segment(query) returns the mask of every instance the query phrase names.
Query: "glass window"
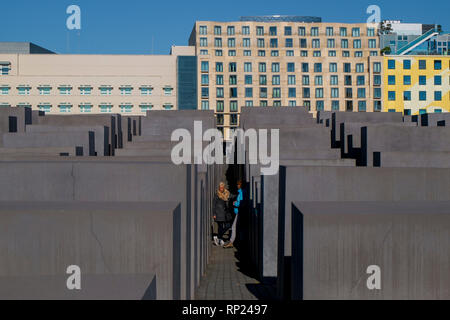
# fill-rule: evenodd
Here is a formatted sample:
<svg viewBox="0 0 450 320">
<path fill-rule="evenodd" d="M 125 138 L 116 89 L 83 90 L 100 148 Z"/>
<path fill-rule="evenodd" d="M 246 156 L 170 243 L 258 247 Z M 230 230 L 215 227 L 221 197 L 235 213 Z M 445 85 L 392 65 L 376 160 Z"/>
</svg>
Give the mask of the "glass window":
<svg viewBox="0 0 450 320">
<path fill-rule="evenodd" d="M 348 39 L 341 39 L 341 48 L 348 48 Z"/>
<path fill-rule="evenodd" d="M 396 99 L 396 92 L 394 91 L 388 91 L 388 100 L 391 101 L 395 101 Z"/>
<path fill-rule="evenodd" d="M 389 59 L 388 62 L 388 69 L 395 69 L 395 60 L 391 59 Z"/>
<path fill-rule="evenodd" d="M 281 88 L 273 88 L 273 98 L 280 98 L 281 96 Z"/>
<path fill-rule="evenodd" d="M 278 46 L 278 39 L 276 38 L 271 38 L 270 41 L 270 47 L 273 48 L 277 48 Z"/>
<path fill-rule="evenodd" d="M 338 111 L 339 109 L 339 101 L 337 100 L 333 100 L 332 103 L 332 110 L 334 111 Z"/>
<path fill-rule="evenodd" d="M 403 84 L 406 85 L 411 85 L 411 76 L 409 75 L 404 75 L 403 78 Z"/>
<path fill-rule="evenodd" d="M 206 35 L 207 33 L 207 26 L 200 26 L 199 29 L 199 34 L 202 35 Z"/>
<path fill-rule="evenodd" d="M 352 28 L 352 37 L 360 37 L 360 28 Z"/>
<path fill-rule="evenodd" d="M 322 72 L 322 64 L 320 63 L 314 63 L 314 72 Z"/>
<path fill-rule="evenodd" d="M 347 35 L 347 28 L 343 27 L 341 27 L 340 30 L 340 36 L 342 37 L 346 37 Z"/>
<path fill-rule="evenodd" d="M 308 85 L 310 84 L 309 77 L 308 75 L 303 75 L 302 78 L 302 84 L 304 85 Z"/>
<path fill-rule="evenodd" d="M 381 99 L 381 88 L 374 88 L 374 98 L 377 99 Z"/>
<path fill-rule="evenodd" d="M 216 75 L 216 85 L 222 85 L 224 84 L 223 75 Z"/>
<path fill-rule="evenodd" d="M 426 76 L 421 75 L 420 77 L 419 75 L 419 85 L 426 85 L 427 79 L 426 81 Z"/>
<path fill-rule="evenodd" d="M 227 35 L 235 35 L 235 27 L 233 26 L 228 26 L 227 29 Z"/>
<path fill-rule="evenodd" d="M 356 72 L 359 73 L 363 73 L 364 71 L 364 64 L 362 63 L 357 63 L 356 66 Z"/>
<path fill-rule="evenodd" d="M 250 62 L 245 62 L 244 65 L 244 72 L 252 72 L 252 63 Z"/>
<path fill-rule="evenodd" d="M 323 88 L 316 88 L 315 91 L 315 98 L 323 98 Z"/>
<path fill-rule="evenodd" d="M 435 75 L 434 78 L 434 84 L 437 85 L 442 85 L 442 77 L 439 75 Z"/>
<path fill-rule="evenodd" d="M 358 111 L 363 112 L 367 111 L 366 110 L 366 101 L 358 101 Z"/>
<path fill-rule="evenodd" d="M 303 88 L 303 98 L 310 98 L 310 88 Z"/>
<path fill-rule="evenodd" d="M 406 101 L 411 101 L 411 91 L 404 91 L 403 94 L 403 100 Z"/>
<path fill-rule="evenodd" d="M 440 60 L 434 60 L 434 70 L 441 70 L 442 68 L 442 61 Z"/>
<path fill-rule="evenodd" d="M 333 27 L 326 27 L 326 35 L 328 36 L 332 36 L 334 35 L 334 31 Z"/>
<path fill-rule="evenodd" d="M 421 70 L 425 70 L 427 65 L 426 60 L 419 60 L 419 69 Z"/>
<path fill-rule="evenodd" d="M 323 111 L 324 109 L 324 101 L 320 100 L 318 101 L 316 101 L 316 110 L 319 111 Z"/>
<path fill-rule="evenodd" d="M 335 39 L 327 39 L 327 48 L 335 48 Z"/>
<path fill-rule="evenodd" d="M 266 72 L 266 63 L 262 63 L 264 62 L 260 63 L 259 64 L 259 72 Z"/>
<path fill-rule="evenodd" d="M 317 27 L 313 27 L 312 26 L 310 35 L 313 36 L 318 36 L 319 34 L 319 28 Z"/>
<path fill-rule="evenodd" d="M 355 39 L 357 40 L 353 40 L 353 48 L 359 48 L 357 49 L 361 48 L 361 40 L 359 39 Z"/>
<path fill-rule="evenodd" d="M 396 78 L 395 75 L 389 75 L 388 78 L 388 84 L 391 85 L 395 85 L 396 82 L 395 79 Z"/>
<path fill-rule="evenodd" d="M 331 88 L 331 98 L 339 98 L 339 88 Z"/>
<path fill-rule="evenodd" d="M 59 88 L 59 93 L 62 95 L 71 95 L 72 88 L 71 87 L 67 87 L 64 86 L 60 87 Z M 127 88 L 130 89 L 132 88 Z M 131 95 L 131 92 L 130 93 Z"/>
<path fill-rule="evenodd" d="M 294 75 L 288 75 L 288 85 L 295 85 L 296 83 L 296 76 Z"/>
<path fill-rule="evenodd" d="M 421 101 L 425 101 L 427 100 L 427 96 L 426 91 L 419 91 L 419 100 Z"/>
<path fill-rule="evenodd" d="M 351 63 L 344 63 L 344 73 L 350 73 L 351 71 Z"/>
<path fill-rule="evenodd" d="M 221 30 L 222 30 L 220 26 L 215 26 L 214 29 L 214 34 L 217 35 L 221 35 Z"/>
<path fill-rule="evenodd" d="M 324 85 L 323 84 L 323 77 L 321 76 L 315 76 L 315 85 L 318 86 Z"/>
<path fill-rule="evenodd" d="M 276 75 L 272 76 L 272 85 L 280 85 L 280 77 L 279 75 Z"/>
<path fill-rule="evenodd" d="M 264 27 L 260 26 L 258 26 L 257 25 L 256 30 L 257 35 L 262 36 L 264 35 Z"/>
<path fill-rule="evenodd" d="M 253 88 L 245 88 L 245 96 L 246 98 L 253 97 Z"/>
<path fill-rule="evenodd" d="M 409 60 L 405 59 L 404 61 L 403 59 L 403 69 L 407 70 L 411 69 L 411 60 Z"/>
<path fill-rule="evenodd" d="M 330 85 L 338 85 L 338 76 L 336 75 L 331 75 L 330 78 Z"/>
<path fill-rule="evenodd" d="M 437 101 L 441 101 L 442 99 L 442 92 L 440 91 L 435 91 L 434 94 L 434 100 Z"/>
<path fill-rule="evenodd" d="M 277 27 L 273 26 L 272 25 L 269 29 L 269 34 L 272 36 L 276 36 L 277 34 Z"/>
<path fill-rule="evenodd" d="M 300 27 L 299 26 L 298 31 L 299 36 L 305 36 L 306 34 L 306 28 L 304 27 Z"/>
<path fill-rule="evenodd" d="M 284 34 L 285 36 L 289 36 L 292 35 L 292 27 L 288 26 L 287 25 L 284 29 Z"/>
<path fill-rule="evenodd" d="M 224 110 L 224 101 L 219 100 L 219 101 L 216 102 L 216 108 L 217 112 L 223 112 Z"/>
<path fill-rule="evenodd" d="M 290 62 L 288 63 L 287 64 L 287 72 L 295 72 L 295 63 Z"/>
<path fill-rule="evenodd" d="M 333 73 L 337 72 L 337 63 L 330 63 L 329 66 L 329 72 L 333 72 Z"/>
<path fill-rule="evenodd" d="M 245 84 L 249 85 L 248 84 L 252 85 L 251 84 L 253 83 L 252 79 L 252 75 L 245 75 Z"/>
<path fill-rule="evenodd" d="M 242 26 L 242 34 L 245 35 L 249 35 L 250 33 L 250 27 L 248 26 Z"/>
<path fill-rule="evenodd" d="M 374 73 L 381 73 L 381 63 L 379 62 L 374 62 L 373 65 L 374 69 L 373 70 Z"/>
<path fill-rule="evenodd" d="M 357 91 L 357 97 L 360 98 L 364 98 L 366 97 L 366 93 L 365 88 L 358 88 Z"/>
<path fill-rule="evenodd" d="M 209 62 L 207 61 L 202 61 L 201 64 L 201 71 L 204 72 L 209 72 Z"/>
</svg>

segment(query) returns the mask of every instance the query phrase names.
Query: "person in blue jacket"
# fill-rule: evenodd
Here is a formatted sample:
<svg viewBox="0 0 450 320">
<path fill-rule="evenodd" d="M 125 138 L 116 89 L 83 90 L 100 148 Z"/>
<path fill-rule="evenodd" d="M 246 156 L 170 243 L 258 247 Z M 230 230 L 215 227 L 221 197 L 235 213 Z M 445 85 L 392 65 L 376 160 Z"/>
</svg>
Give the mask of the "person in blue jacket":
<svg viewBox="0 0 450 320">
<path fill-rule="evenodd" d="M 242 181 L 238 181 L 237 184 L 238 195 L 237 195 L 236 199 L 233 203 L 234 211 L 235 215 L 232 227 L 231 228 L 231 236 L 229 242 L 223 247 L 226 248 L 233 248 L 234 246 L 234 242 L 236 238 L 237 222 L 238 221 L 239 209 L 241 206 L 244 199 L 243 198 Z"/>
</svg>

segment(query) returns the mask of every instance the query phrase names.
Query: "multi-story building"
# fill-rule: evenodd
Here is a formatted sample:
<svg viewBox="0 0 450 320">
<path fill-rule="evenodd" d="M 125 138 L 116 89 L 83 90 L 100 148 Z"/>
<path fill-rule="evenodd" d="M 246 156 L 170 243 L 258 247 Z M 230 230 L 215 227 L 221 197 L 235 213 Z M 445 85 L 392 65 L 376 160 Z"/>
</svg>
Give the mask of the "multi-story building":
<svg viewBox="0 0 450 320">
<path fill-rule="evenodd" d="M 198 95 L 199 107 L 203 109 L 212 109 L 216 110 L 218 126 L 226 130 L 239 125 L 239 109 L 244 106 L 306 106 L 312 113 L 320 110 L 375 111 L 382 111 L 382 63 L 383 59 L 380 55 L 378 31 L 376 27 L 365 24 L 327 23 L 316 17 L 276 16 L 267 17 L 245 17 L 235 22 L 197 21 L 192 32 L 189 44 L 195 48 L 198 59 Z"/>
<path fill-rule="evenodd" d="M 0 106 L 27 106 L 51 113 L 117 113 L 144 114 L 149 110 L 176 109 L 197 109 L 197 92 L 196 57 L 192 47 L 173 47 L 170 55 L 66 55 L 54 54 L 49 51 L 34 45 L 11 43 L 3 43 L 0 47 Z"/>
<path fill-rule="evenodd" d="M 390 55 L 384 57 L 384 107 L 383 111 L 403 112 L 407 115 L 414 115 L 423 113 L 438 112 L 450 112 L 450 73 L 449 68 L 450 60 L 450 56 L 439 55 L 413 56 L 409 55 L 399 56 Z"/>
</svg>

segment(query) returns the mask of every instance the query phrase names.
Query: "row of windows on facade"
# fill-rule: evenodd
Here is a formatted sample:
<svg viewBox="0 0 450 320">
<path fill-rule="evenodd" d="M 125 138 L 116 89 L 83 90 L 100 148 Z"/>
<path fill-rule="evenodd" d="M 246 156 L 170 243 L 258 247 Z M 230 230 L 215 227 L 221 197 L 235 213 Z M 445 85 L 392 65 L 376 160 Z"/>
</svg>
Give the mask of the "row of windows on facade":
<svg viewBox="0 0 450 320">
<path fill-rule="evenodd" d="M 366 71 L 364 63 L 355 63 L 355 69 L 352 69 L 352 63 L 342 63 L 342 72 L 347 73 L 355 72 L 358 73 L 362 73 Z M 253 62 L 244 62 L 243 67 L 243 72 L 253 72 Z M 201 71 L 206 73 L 210 71 L 209 61 L 201 61 L 201 65 L 200 67 Z M 228 62 L 228 72 L 238 72 L 238 64 L 235 62 Z M 257 71 L 261 73 L 267 72 L 267 67 L 268 63 L 264 62 L 259 62 Z M 286 72 L 296 72 L 296 64 L 293 62 L 288 62 L 286 65 Z M 301 67 L 299 71 L 306 73 L 310 71 L 310 63 L 304 62 L 300 64 Z M 312 63 L 313 68 L 311 69 L 315 72 L 322 72 L 323 68 L 323 64 L 319 62 L 317 63 Z M 224 62 L 215 62 L 215 72 L 224 72 Z M 338 63 L 332 62 L 328 64 L 329 72 L 338 72 Z M 373 62 L 373 73 L 381 73 L 381 62 Z M 280 63 L 276 62 L 271 63 L 271 72 L 280 72 Z"/>
<path fill-rule="evenodd" d="M 78 106 L 81 113 L 91 113 L 95 107 L 91 104 L 87 103 L 85 104 L 81 104 Z M 70 113 L 73 108 L 73 104 L 67 104 L 63 103 L 58 105 L 59 112 L 64 113 Z M 111 104 L 100 104 L 97 109 L 101 112 L 109 113 L 112 112 L 114 106 Z M 121 112 L 126 113 L 130 113 L 134 110 L 134 105 L 130 104 L 122 104 L 118 106 Z M 37 104 L 37 108 L 41 111 L 50 112 L 54 105 L 47 103 Z M 154 109 L 154 105 L 150 104 L 140 104 L 139 108 L 141 112 L 145 112 Z M 170 110 L 174 108 L 173 104 L 167 103 L 162 106 L 165 110 Z M 32 105 L 28 103 L 21 103 L 17 106 L 26 107 L 32 107 Z M 11 107 L 11 105 L 7 103 L 1 103 L 0 107 Z"/>
<path fill-rule="evenodd" d="M 329 90 L 331 98 L 339 98 L 343 92 L 345 98 L 353 98 L 353 88 L 345 88 L 333 87 Z M 315 98 L 324 98 L 324 87 L 316 88 L 302 87 L 301 92 L 303 98 L 311 98 L 311 92 L 315 92 Z M 282 88 L 276 87 L 272 89 L 271 98 L 280 98 L 285 97 L 282 93 Z M 258 96 L 261 98 L 269 98 L 269 90 L 265 87 L 260 87 Z M 297 88 L 293 87 L 287 89 L 287 98 L 297 98 Z M 254 98 L 254 92 L 253 88 L 245 88 L 244 93 L 244 98 Z M 366 98 L 366 88 L 356 88 L 357 98 Z M 373 98 L 377 99 L 381 99 L 381 88 L 373 88 Z M 237 88 L 230 88 L 229 98 L 239 98 Z M 225 98 L 223 88 L 216 88 L 216 98 Z M 208 88 L 202 88 L 202 99 L 208 99 L 209 95 Z"/>
<path fill-rule="evenodd" d="M 296 46 L 300 48 L 321 48 L 321 39 L 313 39 L 312 38 L 308 46 L 308 38 L 300 38 Z M 332 38 L 333 39 L 326 39 L 326 48 L 334 48 L 349 49 L 349 39 L 341 39 L 340 44 L 338 48 L 336 39 Z M 279 48 L 279 38 L 271 38 L 268 42 L 268 47 L 273 48 Z M 284 41 L 284 48 L 294 48 L 294 38 L 285 38 Z M 267 43 L 266 39 L 262 38 L 258 38 L 256 41 L 256 46 L 259 48 L 266 48 Z M 362 49 L 362 39 L 355 39 L 352 41 L 353 49 Z M 377 39 L 367 39 L 367 47 L 371 49 L 377 48 Z M 239 43 L 240 47 L 251 47 L 251 38 L 243 38 L 241 43 Z M 226 42 L 227 42 L 227 47 L 232 48 L 236 48 L 236 38 L 228 38 Z M 223 47 L 223 43 L 222 38 L 214 38 L 214 47 L 219 48 Z M 200 38 L 199 47 L 208 47 L 208 38 L 204 37 Z"/>
<path fill-rule="evenodd" d="M 352 86 L 355 84 L 358 86 L 366 86 L 366 75 L 356 75 L 356 82 L 353 82 L 354 76 L 350 75 L 345 75 L 340 78 L 344 80 L 344 86 Z M 269 84 L 267 75 L 259 75 L 256 83 L 254 82 L 253 75 L 244 75 L 244 85 L 256 85 L 265 86 Z M 310 75 L 301 75 L 301 84 L 305 86 L 313 85 L 318 86 L 323 85 L 324 76 L 320 75 L 314 76 L 312 82 Z M 202 74 L 201 78 L 202 90 L 206 90 L 209 88 L 203 88 L 210 85 L 210 74 Z M 283 78 L 287 81 L 287 85 L 297 85 L 297 75 L 284 75 Z M 271 85 L 274 86 L 281 85 L 281 75 L 271 75 Z M 329 85 L 339 85 L 339 75 L 329 75 Z M 215 76 L 215 85 L 218 86 L 224 85 L 224 75 L 218 75 Z M 229 85 L 233 86 L 238 84 L 238 75 L 229 75 Z M 381 86 L 381 75 L 374 74 L 372 84 L 375 86 Z"/>
<path fill-rule="evenodd" d="M 430 98 L 432 98 L 434 102 L 435 101 L 442 101 L 442 91 L 432 91 L 431 94 L 428 94 L 427 91 L 416 91 L 412 92 L 408 90 L 405 91 L 403 91 L 402 97 L 404 102 L 405 101 L 409 101 L 413 100 L 426 101 Z M 397 91 L 388 91 L 388 100 L 391 101 L 396 101 L 397 99 Z"/>
<path fill-rule="evenodd" d="M 433 66 L 434 70 L 442 70 L 443 66 L 442 60 L 441 60 L 435 59 L 437 60 L 433 60 Z M 404 70 L 410 70 L 411 68 L 411 60 L 409 59 L 404 59 L 402 62 L 402 66 Z M 427 60 L 419 59 L 418 64 L 418 69 L 421 70 L 426 70 L 427 68 Z M 388 69 L 393 70 L 397 69 L 396 68 L 396 60 L 392 59 L 388 59 Z M 450 65 L 450 58 L 449 60 L 448 59 Z"/>
<path fill-rule="evenodd" d="M 337 29 L 331 26 L 322 27 L 322 28 L 315 26 L 308 29 L 304 26 L 300 26 L 295 29 L 291 26 L 285 26 L 282 35 L 287 36 L 297 35 L 300 36 L 320 36 L 318 35 L 333 36 L 338 35 L 342 37 L 346 37 L 350 35 L 353 37 L 358 37 L 362 36 L 361 29 L 360 27 L 355 27 L 351 28 L 351 33 L 349 33 L 347 27 L 339 27 L 339 33 L 337 33 Z M 279 35 L 277 26 L 270 26 L 267 30 L 264 26 L 255 26 L 255 32 L 257 36 L 265 36 L 263 35 L 275 36 Z M 199 25 L 199 35 L 208 35 L 208 26 L 204 25 Z M 241 31 L 241 35 L 251 35 L 251 26 L 242 26 Z M 237 35 L 235 26 L 227 26 L 226 31 L 229 36 Z M 366 35 L 370 37 L 376 36 L 376 28 L 366 28 Z M 213 35 L 222 35 L 222 26 L 213 26 Z M 294 33 L 296 29 L 296 35 Z M 265 31 L 268 30 L 268 33 Z"/>
<path fill-rule="evenodd" d="M 355 50 L 353 54 L 354 57 L 364 57 L 364 52 L 359 50 Z M 341 57 L 346 58 L 351 57 L 351 52 L 343 49 Z M 321 57 L 323 53 L 319 50 L 315 50 L 311 53 L 313 57 Z M 269 54 L 273 57 L 279 57 L 280 55 L 279 50 L 271 50 Z M 337 52 L 334 50 L 328 50 L 328 57 L 337 57 Z M 286 56 L 296 56 L 295 51 L 293 50 L 286 50 L 285 53 Z M 308 57 L 308 50 L 301 50 L 299 54 L 300 57 Z M 258 50 L 257 54 L 260 57 L 266 57 L 266 50 Z M 228 50 L 228 56 L 237 56 L 237 50 Z M 243 50 L 243 56 L 252 56 L 252 50 Z M 206 49 L 200 49 L 200 55 L 208 55 L 209 51 Z M 223 56 L 223 50 L 215 50 L 215 56 Z M 371 56 L 378 56 L 380 52 L 376 51 L 370 51 L 369 54 Z"/>
<path fill-rule="evenodd" d="M 441 86 L 442 84 L 442 76 L 440 75 L 435 75 L 432 77 L 428 79 L 432 79 L 432 84 L 435 86 Z M 410 75 L 402 75 L 404 76 L 400 76 L 403 80 L 401 83 L 404 85 L 411 85 L 412 83 L 412 76 Z M 396 80 L 398 79 L 396 75 L 388 75 L 388 85 L 392 85 L 401 84 Z M 416 77 L 418 81 L 417 81 L 419 85 L 427 85 L 427 76 L 425 75 L 420 75 Z M 449 78 L 449 84 L 450 82 L 450 76 Z"/>
<path fill-rule="evenodd" d="M 20 95 L 30 95 L 31 93 L 32 87 L 27 85 L 17 86 L 17 93 Z M 59 86 L 58 89 L 60 95 L 71 95 L 74 89 L 70 86 Z M 53 87 L 42 86 L 37 88 L 40 95 L 50 95 Z M 154 92 L 153 88 L 149 87 L 142 87 L 139 89 L 141 95 L 146 96 L 150 96 Z M 112 95 L 113 91 L 113 87 L 100 87 L 99 90 L 100 95 Z M 79 90 L 80 95 L 90 95 L 94 92 L 92 87 L 80 87 Z M 119 90 L 121 95 L 131 95 L 134 89 L 131 87 L 123 87 Z M 9 94 L 11 87 L 5 85 L 0 87 L 0 94 L 5 95 Z M 163 89 L 164 96 L 171 96 L 173 92 L 173 88 L 169 87 Z"/>
</svg>

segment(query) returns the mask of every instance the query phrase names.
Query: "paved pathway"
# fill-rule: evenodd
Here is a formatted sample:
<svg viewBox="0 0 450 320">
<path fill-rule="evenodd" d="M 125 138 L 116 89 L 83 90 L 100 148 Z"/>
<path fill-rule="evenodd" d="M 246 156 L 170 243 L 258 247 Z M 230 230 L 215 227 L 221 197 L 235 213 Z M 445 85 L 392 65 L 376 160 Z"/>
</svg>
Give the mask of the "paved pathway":
<svg viewBox="0 0 450 320">
<path fill-rule="evenodd" d="M 210 264 L 208 265 L 205 276 L 201 280 L 200 286 L 197 290 L 196 295 L 197 300 L 256 300 L 260 299 L 265 300 L 273 299 L 274 294 L 273 287 L 262 285 L 245 271 L 240 268 L 241 264 L 238 258 L 240 253 L 235 249 L 225 249 L 221 247 L 217 247 L 213 246 L 211 254 Z"/>
</svg>

